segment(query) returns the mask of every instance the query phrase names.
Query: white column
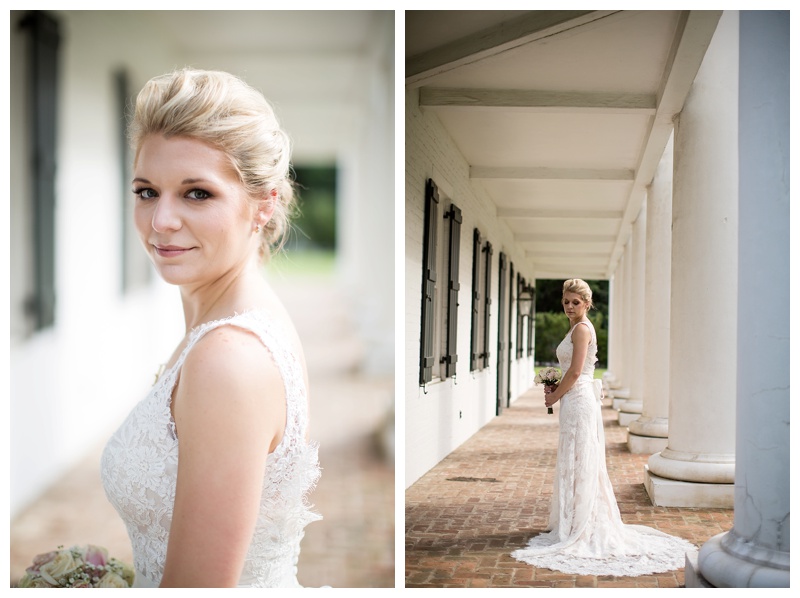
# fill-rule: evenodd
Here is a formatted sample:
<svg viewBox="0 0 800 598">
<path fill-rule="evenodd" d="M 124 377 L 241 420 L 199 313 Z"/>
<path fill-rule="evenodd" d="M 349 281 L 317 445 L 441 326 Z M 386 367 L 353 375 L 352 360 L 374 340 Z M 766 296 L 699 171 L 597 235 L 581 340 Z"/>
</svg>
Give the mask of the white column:
<svg viewBox="0 0 800 598">
<path fill-rule="evenodd" d="M 717 587 L 789 587 L 790 569 L 790 399 L 789 324 L 790 318 L 789 135 L 790 125 L 789 82 L 789 11 L 746 11 L 740 15 L 739 92 L 739 211 L 738 352 L 735 499 L 734 529 L 710 539 L 700 550 L 698 576 L 687 564 L 686 587 L 709 585 Z"/>
<path fill-rule="evenodd" d="M 617 267 L 609 282 L 609 307 L 608 338 L 608 357 L 607 370 L 603 377 L 603 383 L 606 395 L 610 397 L 614 389 L 620 387 L 619 378 L 619 367 L 621 351 L 620 342 L 619 322 L 620 318 L 619 312 L 621 284 L 619 261 Z"/>
<path fill-rule="evenodd" d="M 630 369 L 630 393 L 626 401 L 620 405 L 620 411 L 618 415 L 618 421 L 621 426 L 627 426 L 642 414 L 642 399 L 644 391 L 643 358 L 644 332 L 643 328 L 644 314 L 645 235 L 647 216 L 646 202 L 643 203 L 638 216 L 634 223 L 630 242 L 631 250 L 631 258 L 630 291 L 631 303 L 626 315 L 630 322 L 628 362 Z"/>
<path fill-rule="evenodd" d="M 645 485 L 654 504 L 661 506 L 712 507 L 732 507 L 735 457 L 735 418 L 737 314 L 736 308 L 738 213 L 737 145 L 738 93 L 738 12 L 724 12 L 674 129 L 674 177 L 673 181 L 669 435 L 667 448 L 649 458 Z"/>
<path fill-rule="evenodd" d="M 642 416 L 629 424 L 628 447 L 632 453 L 654 453 L 667 448 L 669 405 L 669 387 L 671 252 L 673 152 L 673 139 L 670 137 L 648 191 L 647 204 L 645 283 L 644 298 L 645 311 L 644 332 L 644 390 Z"/>
<path fill-rule="evenodd" d="M 617 323 L 616 327 L 618 355 L 615 374 L 616 384 L 609 395 L 613 398 L 613 406 L 616 410 L 629 396 L 628 362 L 629 344 L 629 323 L 625 316 L 630 304 L 629 299 L 629 268 L 630 261 L 629 250 L 630 242 L 623 250 L 615 276 L 615 285 L 618 278 L 617 308 Z"/>
</svg>

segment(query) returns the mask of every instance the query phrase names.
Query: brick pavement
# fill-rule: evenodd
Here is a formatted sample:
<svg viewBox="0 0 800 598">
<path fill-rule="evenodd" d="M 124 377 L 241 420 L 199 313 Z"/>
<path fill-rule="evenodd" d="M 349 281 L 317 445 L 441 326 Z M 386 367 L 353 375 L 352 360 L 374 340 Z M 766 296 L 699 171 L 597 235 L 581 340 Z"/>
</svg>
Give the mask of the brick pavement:
<svg viewBox="0 0 800 598">
<path fill-rule="evenodd" d="M 544 531 L 548 518 L 558 433 L 558 413 L 546 415 L 541 387 L 534 387 L 447 457 L 408 489 L 405 496 L 406 546 L 405 586 L 410 588 L 439 587 L 683 587 L 684 569 L 641 577 L 581 576 L 536 568 L 511 558 L 510 552 L 526 545 L 528 538 Z M 733 510 L 721 509 L 668 508 L 651 506 L 642 482 L 643 467 L 650 455 L 632 455 L 626 447 L 626 430 L 616 423 L 616 412 L 605 406 L 603 412 L 605 426 L 608 469 L 624 523 L 646 525 L 686 539 L 699 546 L 711 537 L 733 527 Z"/>
<path fill-rule="evenodd" d="M 320 443 L 320 463 L 324 473 L 310 498 L 315 510 L 325 518 L 307 526 L 298 567 L 298 580 L 305 586 L 360 587 L 395 587 L 395 551 L 394 466 L 384 455 L 375 433 L 381 425 L 393 397 L 393 376 L 365 376 L 358 366 L 363 348 L 353 334 L 343 299 L 330 280 L 318 280 L 293 280 L 276 285 L 296 324 L 304 347 L 309 368 L 311 394 L 311 436 Z M 14 587 L 35 554 L 48 551 L 59 545 L 98 543 L 108 548 L 110 554 L 128 562 L 132 560 L 131 549 L 125 528 L 116 512 L 107 501 L 99 479 L 100 445 L 10 523 L 10 583 Z"/>
</svg>

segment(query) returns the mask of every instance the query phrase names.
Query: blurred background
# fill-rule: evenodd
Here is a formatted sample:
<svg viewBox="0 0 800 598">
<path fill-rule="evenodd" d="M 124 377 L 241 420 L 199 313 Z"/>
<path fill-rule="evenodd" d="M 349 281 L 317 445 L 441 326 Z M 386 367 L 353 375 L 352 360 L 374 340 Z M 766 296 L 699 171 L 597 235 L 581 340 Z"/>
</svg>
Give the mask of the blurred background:
<svg viewBox="0 0 800 598">
<path fill-rule="evenodd" d="M 125 135 L 125 114 L 139 88 L 152 77 L 183 66 L 231 71 L 265 94 L 292 138 L 301 212 L 286 251 L 272 259 L 264 271 L 289 308 L 303 340 L 310 373 L 311 434 L 319 443 L 323 475 L 311 500 L 324 519 L 307 527 L 298 574 L 302 585 L 345 587 L 394 587 L 394 12 L 386 11 L 10 11 L 11 282 L 10 301 L 11 356 L 10 437 L 11 582 L 12 586 L 35 555 L 62 545 L 97 543 L 124 560 L 132 558 L 124 526 L 106 501 L 99 478 L 99 455 L 107 439 L 149 387 L 159 364 L 165 361 L 184 334 L 178 290 L 158 280 L 132 231 L 129 152 Z"/>
</svg>

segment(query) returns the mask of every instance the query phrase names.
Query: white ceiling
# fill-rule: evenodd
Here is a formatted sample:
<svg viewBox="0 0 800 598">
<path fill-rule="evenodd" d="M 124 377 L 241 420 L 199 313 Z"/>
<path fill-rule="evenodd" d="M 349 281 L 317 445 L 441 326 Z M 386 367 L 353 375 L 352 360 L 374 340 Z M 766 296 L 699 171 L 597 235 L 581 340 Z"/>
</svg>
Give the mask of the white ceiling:
<svg viewBox="0 0 800 598">
<path fill-rule="evenodd" d="M 240 76 L 265 95 L 274 106 L 283 125 L 294 140 L 294 161 L 306 163 L 321 162 L 329 163 L 348 150 L 369 100 L 369 81 L 365 74 L 368 65 L 388 61 L 393 68 L 394 56 L 377 56 L 387 44 L 378 37 L 394 32 L 393 11 L 239 10 L 208 11 L 204 10 L 143 10 L 139 11 L 88 11 L 82 18 L 91 18 L 98 27 L 122 23 L 126 32 L 136 31 L 141 38 L 141 47 L 130 50 L 143 57 L 130 64 L 136 76 L 135 85 L 141 85 L 149 78 L 173 68 L 185 66 L 228 71 Z M 154 62 L 151 47 L 165 49 Z"/>
<path fill-rule="evenodd" d="M 406 86 L 419 89 L 421 109 L 435 113 L 469 164 L 471 180 L 484 189 L 526 252 L 537 278 L 579 277 L 604 280 L 613 274 L 671 131 L 673 117 L 680 111 L 716 27 L 721 11 L 406 11 Z"/>
</svg>

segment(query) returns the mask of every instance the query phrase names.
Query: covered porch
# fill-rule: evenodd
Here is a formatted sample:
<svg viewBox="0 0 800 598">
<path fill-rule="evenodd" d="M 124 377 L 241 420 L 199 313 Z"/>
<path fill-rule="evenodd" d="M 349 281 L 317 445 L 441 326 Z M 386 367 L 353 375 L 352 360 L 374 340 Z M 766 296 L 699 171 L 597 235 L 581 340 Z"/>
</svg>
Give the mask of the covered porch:
<svg viewBox="0 0 800 598">
<path fill-rule="evenodd" d="M 788 84 L 789 20 L 787 12 L 685 11 L 410 11 L 406 25 L 407 244 L 422 244 L 412 217 L 426 206 L 423 181 L 430 178 L 444 193 L 440 203 L 458 205 L 463 226 L 475 227 L 494 251 L 513 259 L 518 280 L 506 279 L 502 261 L 487 273 L 493 284 L 476 290 L 486 294 L 498 322 L 489 344 L 494 353 L 514 355 L 513 364 L 459 372 L 407 390 L 407 460 L 420 475 L 407 481 L 407 500 L 425 478 L 474 437 L 454 434 L 451 421 L 479 405 L 472 434 L 496 424 L 500 403 L 514 410 L 532 386 L 519 352 L 526 315 L 517 300 L 535 279 L 575 277 L 610 281 L 609 369 L 603 381 L 612 400 L 608 414 L 619 427 L 625 450 L 639 459 L 638 482 L 654 508 L 735 509 L 735 527 L 704 539 L 699 561 L 687 561 L 686 586 L 789 586 L 789 375 L 788 308 L 765 310 L 766 296 L 789 306 Z M 467 390 L 482 383 L 484 393 L 497 388 L 497 411 L 487 409 Z M 430 451 L 420 455 L 420 429 L 428 430 Z M 412 320 L 406 337 L 419 348 L 419 329 Z M 459 287 L 476 292 L 475 274 L 461 278 Z M 419 280 L 422 258 L 406 271 L 409 281 Z M 544 435 L 535 446 L 545 448 Z"/>
</svg>

